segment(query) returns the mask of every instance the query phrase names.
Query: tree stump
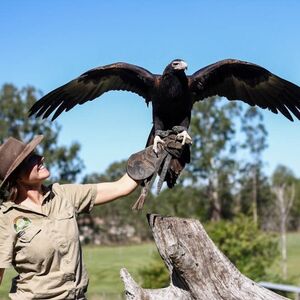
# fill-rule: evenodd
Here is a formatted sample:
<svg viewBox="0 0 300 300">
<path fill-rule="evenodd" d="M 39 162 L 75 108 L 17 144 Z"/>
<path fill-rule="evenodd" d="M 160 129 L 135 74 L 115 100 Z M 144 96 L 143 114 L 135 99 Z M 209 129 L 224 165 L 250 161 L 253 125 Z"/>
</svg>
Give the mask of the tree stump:
<svg viewBox="0 0 300 300">
<path fill-rule="evenodd" d="M 170 274 L 170 283 L 169 287 L 158 289 L 143 289 L 134 281 L 126 269 L 121 269 L 120 274 L 125 286 L 125 291 L 126 299 L 152 300 L 168 299 L 185 300 L 190 299 L 213 300 L 276 300 L 288 299 L 281 296 L 261 287 L 238 271 L 236 267 L 232 264 L 224 254 L 220 252 L 209 237 L 201 224 L 198 220 L 190 219 L 184 219 L 173 217 L 167 217 L 151 214 L 148 219 L 158 250 L 168 269 Z"/>
</svg>

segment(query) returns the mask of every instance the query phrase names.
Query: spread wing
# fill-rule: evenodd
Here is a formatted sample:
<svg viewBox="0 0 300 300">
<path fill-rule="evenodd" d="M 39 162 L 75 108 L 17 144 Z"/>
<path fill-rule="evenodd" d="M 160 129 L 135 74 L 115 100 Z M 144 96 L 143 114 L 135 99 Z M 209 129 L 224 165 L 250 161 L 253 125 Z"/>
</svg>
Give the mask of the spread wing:
<svg viewBox="0 0 300 300">
<path fill-rule="evenodd" d="M 78 104 L 82 104 L 87 101 L 95 99 L 104 93 L 113 90 L 126 90 L 137 94 L 145 98 L 147 104 L 151 99 L 151 91 L 154 86 L 157 75 L 154 75 L 145 69 L 138 66 L 125 63 L 116 63 L 92 69 L 79 76 L 79 77 L 56 89 L 45 95 L 32 106 L 29 112 L 30 116 L 35 114 L 37 118 L 40 116 L 46 118 L 55 111 L 52 120 L 56 119 L 63 111 L 68 111 Z"/>
<path fill-rule="evenodd" d="M 241 100 L 252 106 L 257 105 L 262 108 L 266 108 L 277 114 L 279 110 L 286 118 L 293 121 L 290 111 L 295 115 L 297 119 L 300 119 L 300 87 L 273 74 L 260 66 L 247 62 L 237 60 L 227 59 L 210 65 L 196 72 L 192 75 L 188 76 L 190 89 L 193 97 L 193 101 L 198 101 L 208 97 L 216 95 L 223 96 L 231 100 Z"/>
</svg>

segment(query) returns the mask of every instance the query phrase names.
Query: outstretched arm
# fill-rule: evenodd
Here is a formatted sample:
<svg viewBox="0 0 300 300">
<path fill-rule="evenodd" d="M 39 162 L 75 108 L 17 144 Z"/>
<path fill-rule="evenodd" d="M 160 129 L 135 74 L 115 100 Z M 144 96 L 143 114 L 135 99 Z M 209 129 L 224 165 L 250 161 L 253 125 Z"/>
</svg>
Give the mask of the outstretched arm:
<svg viewBox="0 0 300 300">
<path fill-rule="evenodd" d="M 138 182 L 137 182 L 129 177 L 127 173 L 125 175 L 118 180 L 114 182 L 110 182 L 98 183 L 97 186 L 97 195 L 95 201 L 95 205 L 99 205 L 115 200 L 119 198 L 127 195 L 134 191 L 138 185 Z"/>
</svg>

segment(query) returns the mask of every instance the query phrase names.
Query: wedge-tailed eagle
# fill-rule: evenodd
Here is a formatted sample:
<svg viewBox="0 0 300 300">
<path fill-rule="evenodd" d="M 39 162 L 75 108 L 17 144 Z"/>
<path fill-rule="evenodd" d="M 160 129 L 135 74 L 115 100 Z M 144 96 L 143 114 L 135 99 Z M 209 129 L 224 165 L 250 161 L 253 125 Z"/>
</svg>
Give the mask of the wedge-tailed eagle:
<svg viewBox="0 0 300 300">
<path fill-rule="evenodd" d="M 154 143 L 154 150 L 157 151 L 157 142 L 160 142 L 160 132 L 171 129 L 175 126 L 181 126 L 182 130 L 179 134 L 184 143 L 186 139 L 190 139 L 187 132 L 189 127 L 192 108 L 194 103 L 216 95 L 225 97 L 230 100 L 241 100 L 252 106 L 256 105 L 264 109 L 268 109 L 276 114 L 280 112 L 289 120 L 293 121 L 293 115 L 300 120 L 300 87 L 275 75 L 261 66 L 251 63 L 234 59 L 225 59 L 207 66 L 190 75 L 186 75 L 187 63 L 180 59 L 176 59 L 167 65 L 162 75 L 154 74 L 139 66 L 121 62 L 95 68 L 88 71 L 44 96 L 33 105 L 30 110 L 30 115 L 46 118 L 53 113 L 52 120 L 56 119 L 63 111 L 68 111 L 78 104 L 83 104 L 100 96 L 104 93 L 113 90 L 121 90 L 133 92 L 144 98 L 147 104 L 152 101 L 153 127 L 148 137 L 147 146 Z M 169 188 L 174 185 L 178 176 L 185 164 L 189 162 L 190 156 L 189 146 L 187 146 L 179 159 L 172 159 L 166 178 Z"/>
</svg>

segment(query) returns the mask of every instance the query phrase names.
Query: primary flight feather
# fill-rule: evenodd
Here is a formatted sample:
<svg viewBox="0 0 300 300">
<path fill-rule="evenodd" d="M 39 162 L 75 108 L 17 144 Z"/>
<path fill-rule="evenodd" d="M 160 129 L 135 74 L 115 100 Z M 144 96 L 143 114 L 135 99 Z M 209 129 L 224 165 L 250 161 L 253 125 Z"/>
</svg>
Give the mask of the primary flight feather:
<svg viewBox="0 0 300 300">
<path fill-rule="evenodd" d="M 281 112 L 287 118 L 293 122 L 293 115 L 300 120 L 300 87 L 275 75 L 261 66 L 251 63 L 233 59 L 225 59 L 205 67 L 190 75 L 186 75 L 187 63 L 180 59 L 174 59 L 165 69 L 162 75 L 153 74 L 142 67 L 126 63 L 116 63 L 92 69 L 84 73 L 77 78 L 45 95 L 31 107 L 30 114 L 46 118 L 53 113 L 52 120 L 56 119 L 63 111 L 68 111 L 76 105 L 92 100 L 111 90 L 121 90 L 133 92 L 144 98 L 147 104 L 152 101 L 153 127 L 148 137 L 147 146 L 154 143 L 154 150 L 157 151 L 157 142 L 161 142 L 160 133 L 176 126 L 181 126 L 182 130 L 180 137 L 184 140 L 190 138 L 187 132 L 190 124 L 191 114 L 193 104 L 206 98 L 217 95 L 225 97 L 230 100 L 241 100 L 252 106 L 256 105 L 264 109 L 268 109 L 275 113 Z M 178 176 L 185 164 L 189 162 L 190 156 L 189 146 L 186 146 L 180 159 L 173 159 L 170 165 L 166 179 L 169 187 L 174 185 Z"/>
</svg>

